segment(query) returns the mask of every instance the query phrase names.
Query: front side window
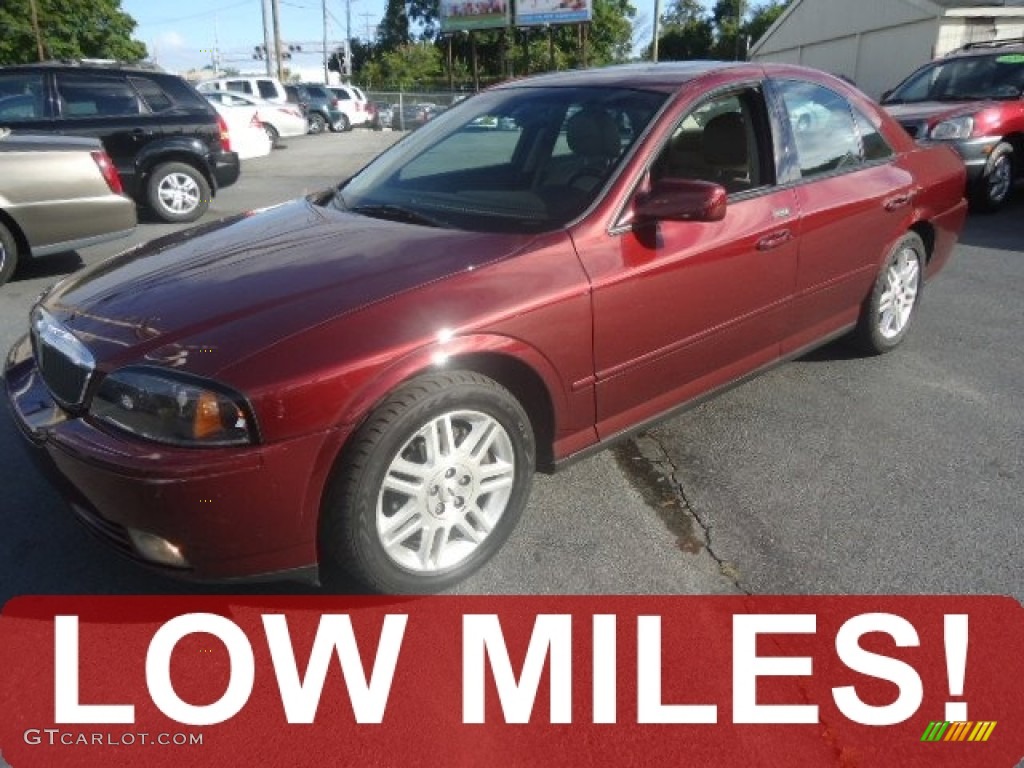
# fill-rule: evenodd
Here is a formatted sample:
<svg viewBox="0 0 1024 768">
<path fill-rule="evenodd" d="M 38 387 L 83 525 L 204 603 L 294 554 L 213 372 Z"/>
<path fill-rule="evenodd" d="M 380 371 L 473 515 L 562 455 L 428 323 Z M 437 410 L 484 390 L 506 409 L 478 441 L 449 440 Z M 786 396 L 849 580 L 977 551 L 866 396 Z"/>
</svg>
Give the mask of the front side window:
<svg viewBox="0 0 1024 768">
<path fill-rule="evenodd" d="M 57 86 L 62 106 L 62 113 L 65 118 L 116 117 L 139 115 L 141 110 L 138 98 L 127 82 L 122 77 L 71 73 L 57 73 Z"/>
<path fill-rule="evenodd" d="M 859 134 L 854 122 L 852 106 L 843 97 L 831 90 L 815 83 L 792 80 L 778 82 L 779 88 L 788 116 L 796 148 L 801 174 L 805 178 L 812 177 L 846 168 L 861 165 L 863 161 Z"/>
<path fill-rule="evenodd" d="M 765 126 L 763 97 L 757 89 L 748 89 L 737 93 L 720 95 L 702 103 L 682 119 L 652 167 L 653 177 L 710 181 L 721 185 L 730 193 L 739 193 L 772 183 L 772 153 Z"/>
<path fill-rule="evenodd" d="M 0 73 L 0 124 L 14 124 L 19 122 L 40 119 L 46 117 L 44 80 L 42 74 Z"/>
<path fill-rule="evenodd" d="M 335 198 L 335 206 L 362 214 L 436 226 L 492 232 L 541 232 L 562 227 L 588 209 L 621 165 L 624 157 L 665 102 L 665 94 L 620 88 L 527 87 L 499 89 L 475 96 L 438 115 L 381 156 L 347 183 Z"/>
</svg>

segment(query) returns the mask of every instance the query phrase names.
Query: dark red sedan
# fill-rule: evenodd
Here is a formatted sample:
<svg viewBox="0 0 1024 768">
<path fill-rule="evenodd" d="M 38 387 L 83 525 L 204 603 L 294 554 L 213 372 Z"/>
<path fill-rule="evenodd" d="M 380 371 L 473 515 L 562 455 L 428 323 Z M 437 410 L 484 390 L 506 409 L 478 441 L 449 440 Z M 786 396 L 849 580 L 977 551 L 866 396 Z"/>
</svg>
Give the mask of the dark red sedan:
<svg viewBox="0 0 1024 768">
<path fill-rule="evenodd" d="M 965 216 L 963 162 L 948 147 L 921 147 L 864 95 L 834 77 L 797 67 L 693 62 L 560 73 L 513 82 L 469 98 L 401 141 L 335 190 L 163 238 L 72 276 L 51 289 L 32 311 L 30 333 L 8 355 L 5 384 L 17 421 L 86 526 L 135 559 L 181 575 L 218 579 L 318 574 L 325 581 L 352 577 L 367 588 L 391 593 L 447 588 L 484 564 L 510 535 L 526 504 L 535 470 L 550 471 L 707 395 L 846 333 L 868 353 L 886 353 L 907 335 L 925 284 L 949 259 Z"/>
</svg>

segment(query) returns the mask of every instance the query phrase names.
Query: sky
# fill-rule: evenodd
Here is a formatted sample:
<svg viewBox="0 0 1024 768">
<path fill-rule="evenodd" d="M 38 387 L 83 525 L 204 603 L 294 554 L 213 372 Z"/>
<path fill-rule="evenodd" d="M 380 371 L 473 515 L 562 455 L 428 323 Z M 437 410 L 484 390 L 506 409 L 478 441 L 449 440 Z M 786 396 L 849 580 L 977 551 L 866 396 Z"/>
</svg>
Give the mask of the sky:
<svg viewBox="0 0 1024 768">
<path fill-rule="evenodd" d="M 176 0 L 172 2 L 155 2 L 151 0 L 121 0 L 121 6 L 138 24 L 133 37 L 145 43 L 150 53 L 160 65 L 173 72 L 210 65 L 215 46 L 220 52 L 221 65 L 255 73 L 265 72 L 265 63 L 252 58 L 253 48 L 263 43 L 262 0 Z M 346 18 L 350 19 L 352 37 L 371 39 L 384 13 L 385 0 L 279 0 L 282 43 L 322 50 L 324 4 L 326 4 L 328 48 L 333 51 L 346 37 Z M 654 0 L 633 0 L 638 10 L 637 33 L 650 35 L 650 21 L 653 16 Z M 295 53 L 289 67 L 314 69 L 322 68 L 323 56 L 320 52 Z M 661 0 L 664 8 L 670 0 Z"/>
</svg>

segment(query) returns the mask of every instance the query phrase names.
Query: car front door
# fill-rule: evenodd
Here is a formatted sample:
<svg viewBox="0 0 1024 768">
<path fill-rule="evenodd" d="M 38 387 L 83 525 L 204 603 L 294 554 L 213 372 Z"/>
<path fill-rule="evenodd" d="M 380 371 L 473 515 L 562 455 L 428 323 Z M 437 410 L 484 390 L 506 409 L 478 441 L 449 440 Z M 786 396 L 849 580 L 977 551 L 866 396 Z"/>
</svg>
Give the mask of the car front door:
<svg viewBox="0 0 1024 768">
<path fill-rule="evenodd" d="M 698 179 L 721 184 L 729 194 L 727 214 L 722 221 L 660 221 L 652 227 L 624 225 L 576 242 L 593 287 L 595 377 L 598 433 L 603 440 L 709 391 L 729 383 L 775 360 L 791 320 L 791 301 L 795 284 L 800 222 L 794 191 L 776 185 L 775 144 L 762 88 L 753 85 L 713 96 L 689 111 L 677 125 L 668 143 L 660 150 L 639 189 L 662 178 Z"/>
</svg>

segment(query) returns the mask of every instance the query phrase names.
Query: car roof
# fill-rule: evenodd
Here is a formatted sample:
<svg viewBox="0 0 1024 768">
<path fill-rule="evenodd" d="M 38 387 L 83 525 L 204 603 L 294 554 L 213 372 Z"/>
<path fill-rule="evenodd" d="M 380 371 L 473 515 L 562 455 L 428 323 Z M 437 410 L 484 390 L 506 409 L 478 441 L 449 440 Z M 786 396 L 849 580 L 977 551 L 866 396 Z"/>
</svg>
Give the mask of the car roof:
<svg viewBox="0 0 1024 768">
<path fill-rule="evenodd" d="M 1024 38 L 1014 38 L 1010 39 L 971 43 L 946 54 L 945 59 L 952 58 L 986 56 L 1012 54 L 1024 51 Z"/>
<path fill-rule="evenodd" d="M 681 84 L 712 71 L 748 66 L 746 62 L 700 61 L 643 63 L 619 65 L 583 70 L 573 70 L 536 75 L 498 85 L 497 89 L 514 88 L 522 85 L 559 87 L 570 86 L 601 86 L 646 87 L 659 90 L 675 88 Z"/>
<path fill-rule="evenodd" d="M 175 76 L 157 65 L 145 62 L 128 62 L 109 60 L 53 60 L 11 65 L 6 65 L 0 68 L 6 70 L 62 69 L 73 69 L 77 71 L 107 72 L 114 71 L 123 71 L 143 73 L 154 75 Z"/>
</svg>

